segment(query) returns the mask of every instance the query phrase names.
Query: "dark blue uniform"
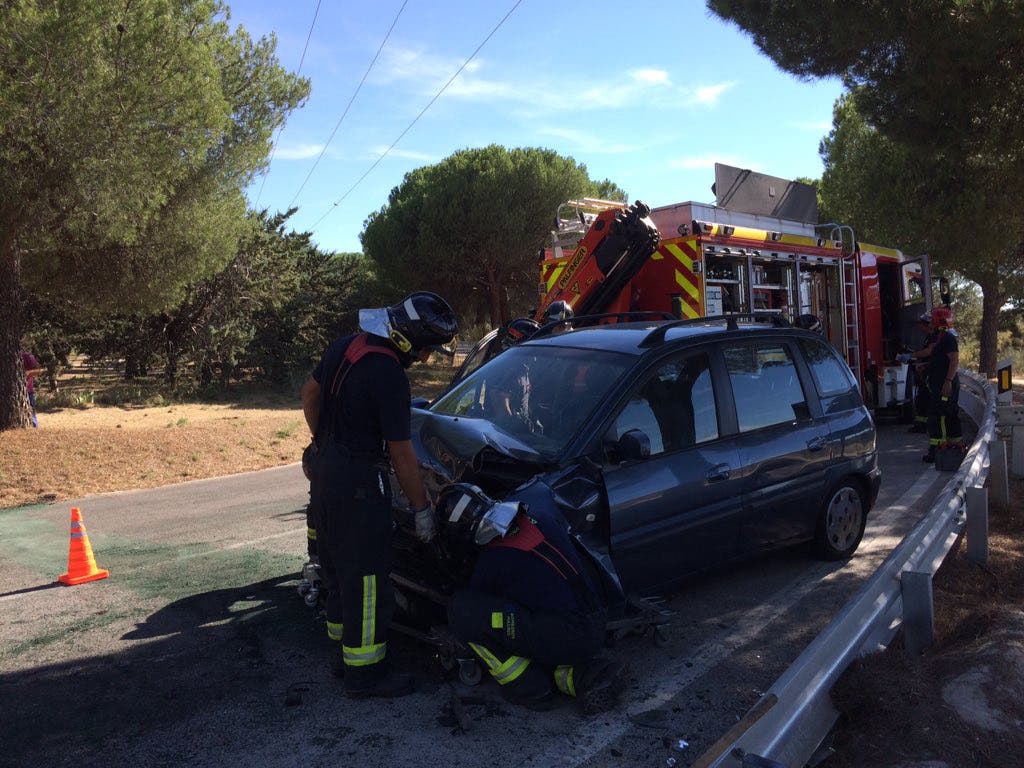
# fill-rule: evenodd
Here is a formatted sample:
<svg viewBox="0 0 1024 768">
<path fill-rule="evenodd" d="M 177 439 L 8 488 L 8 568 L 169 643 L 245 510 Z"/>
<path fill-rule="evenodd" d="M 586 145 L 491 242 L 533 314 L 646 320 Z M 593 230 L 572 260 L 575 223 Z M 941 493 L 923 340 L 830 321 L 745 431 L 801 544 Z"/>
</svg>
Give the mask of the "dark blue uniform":
<svg viewBox="0 0 1024 768">
<path fill-rule="evenodd" d="M 546 685 L 551 675 L 561 692 L 575 696 L 575 667 L 595 658 L 603 644 L 606 616 L 569 537 L 566 522 L 557 511 L 538 508 L 527 515 L 520 513 L 510 534 L 483 547 L 467 588 L 454 594 L 449 611 L 451 629 L 479 655 L 497 682 L 503 686 Z"/>
<path fill-rule="evenodd" d="M 314 461 L 312 502 L 314 508 L 322 576 L 327 593 L 326 616 L 329 637 L 342 641 L 342 656 L 346 668 L 368 669 L 384 660 L 386 652 L 385 638 L 394 606 L 390 583 L 392 518 L 386 442 L 410 439 L 410 390 L 405 371 L 387 340 L 362 333 L 333 341 L 312 375 L 322 388 L 316 441 L 319 447 Z"/>
<path fill-rule="evenodd" d="M 925 459 L 933 458 L 938 447 L 949 444 L 957 445 L 963 443 L 963 432 L 959 414 L 958 402 L 960 386 L 957 374 L 952 377 L 949 396 L 943 396 L 942 390 L 948 375 L 950 355 L 958 352 L 958 334 L 951 328 L 940 332 L 929 359 L 926 376 L 930 395 L 928 417 L 929 451 Z"/>
</svg>

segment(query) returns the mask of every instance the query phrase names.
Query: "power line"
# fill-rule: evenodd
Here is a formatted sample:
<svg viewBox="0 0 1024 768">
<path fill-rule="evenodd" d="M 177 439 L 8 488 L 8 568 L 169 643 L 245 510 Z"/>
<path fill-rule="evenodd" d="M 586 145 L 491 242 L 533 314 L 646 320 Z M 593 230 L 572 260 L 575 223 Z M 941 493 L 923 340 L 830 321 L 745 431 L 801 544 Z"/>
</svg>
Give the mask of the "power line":
<svg viewBox="0 0 1024 768">
<path fill-rule="evenodd" d="M 260 188 L 255 202 L 253 207 L 257 209 L 275 154 L 277 145 L 284 128 L 284 123 L 282 123 L 272 144 L 272 148 L 268 162 L 267 172 L 263 174 Z M 312 21 L 310 25 L 298 67 L 296 71 L 296 76 L 300 73 L 302 69 L 312 34 L 318 15 L 322 0 L 318 0 Z"/>
<path fill-rule="evenodd" d="M 371 61 L 363 76 L 349 100 L 342 114 L 316 160 L 289 204 L 288 208 L 291 208 L 311 177 L 346 116 L 348 112 L 389 38 L 409 0 L 404 0 L 393 20 L 375 55 Z"/>
<path fill-rule="evenodd" d="M 328 215 L 336 209 L 381 162 L 462 72 L 490 39 L 507 20 L 524 0 L 517 0 L 510 9 L 459 68 L 456 72 L 441 88 L 412 121 L 354 184 L 309 228 L 313 231 Z"/>
</svg>

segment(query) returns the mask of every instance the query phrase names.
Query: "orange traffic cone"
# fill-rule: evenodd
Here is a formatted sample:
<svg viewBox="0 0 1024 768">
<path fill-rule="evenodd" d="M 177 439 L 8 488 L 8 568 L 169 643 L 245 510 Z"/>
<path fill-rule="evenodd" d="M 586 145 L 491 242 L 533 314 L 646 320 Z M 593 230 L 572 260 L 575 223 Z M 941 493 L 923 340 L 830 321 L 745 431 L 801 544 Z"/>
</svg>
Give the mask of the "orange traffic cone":
<svg viewBox="0 0 1024 768">
<path fill-rule="evenodd" d="M 68 572 L 57 579 L 67 585 L 75 585 L 108 577 L 109 571 L 97 567 L 91 546 L 81 514 L 78 508 L 72 508 L 71 513 L 70 543 L 68 563 Z"/>
</svg>

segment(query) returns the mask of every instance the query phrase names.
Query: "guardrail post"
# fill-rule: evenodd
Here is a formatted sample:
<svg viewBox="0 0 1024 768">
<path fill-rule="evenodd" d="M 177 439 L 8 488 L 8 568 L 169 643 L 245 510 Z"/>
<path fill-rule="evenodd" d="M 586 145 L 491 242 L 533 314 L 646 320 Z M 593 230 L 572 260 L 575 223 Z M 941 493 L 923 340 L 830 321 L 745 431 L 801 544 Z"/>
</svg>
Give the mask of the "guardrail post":
<svg viewBox="0 0 1024 768">
<path fill-rule="evenodd" d="M 932 644 L 934 635 L 934 620 L 932 578 L 930 572 L 904 570 L 901 574 L 904 634 L 906 651 L 914 655 L 919 655 Z"/>
<path fill-rule="evenodd" d="M 986 488 L 977 486 L 966 489 L 967 519 L 966 523 L 967 533 L 967 553 L 969 561 L 976 564 L 986 564 L 988 555 L 988 492 Z"/>
<path fill-rule="evenodd" d="M 990 483 L 993 499 L 998 505 L 1009 506 L 1009 492 L 1007 458 L 1007 446 L 1005 441 L 997 438 L 990 443 Z"/>
<path fill-rule="evenodd" d="M 1012 473 L 1015 477 L 1020 477 L 1024 476 L 1024 427 L 1018 426 L 1012 427 L 1012 439 L 1011 443 L 1012 447 L 1011 467 Z"/>
</svg>

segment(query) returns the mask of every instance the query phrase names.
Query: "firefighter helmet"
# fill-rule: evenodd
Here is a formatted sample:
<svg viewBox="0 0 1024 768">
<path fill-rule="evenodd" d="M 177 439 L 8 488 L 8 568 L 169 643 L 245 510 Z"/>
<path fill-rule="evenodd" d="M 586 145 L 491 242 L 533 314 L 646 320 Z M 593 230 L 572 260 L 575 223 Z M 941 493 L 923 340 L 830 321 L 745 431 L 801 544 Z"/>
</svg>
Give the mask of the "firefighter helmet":
<svg viewBox="0 0 1024 768">
<path fill-rule="evenodd" d="M 522 505 L 518 502 L 498 502 L 492 499 L 477 486 L 467 483 L 457 483 L 446 487 L 438 497 L 436 509 L 442 528 L 442 537 L 450 550 L 458 550 L 472 544 L 480 546 L 506 534 Z"/>
<path fill-rule="evenodd" d="M 554 302 L 546 308 L 544 315 L 546 322 L 570 321 L 574 316 L 574 313 L 571 304 L 564 300 L 559 300 Z"/>
<path fill-rule="evenodd" d="M 423 351 L 433 351 L 452 341 L 458 330 L 458 322 L 455 312 L 447 302 L 435 293 L 423 291 L 410 294 L 400 302 L 390 307 L 379 309 L 362 309 L 359 314 L 359 325 L 362 330 L 389 339 L 403 356 L 405 363 L 412 361 Z"/>
<path fill-rule="evenodd" d="M 527 339 L 535 332 L 539 329 L 539 324 L 534 320 L 527 318 L 517 318 L 503 326 L 498 335 L 499 344 L 503 350 L 513 346 Z"/>
<path fill-rule="evenodd" d="M 808 313 L 800 315 L 794 320 L 794 326 L 817 333 L 822 333 L 822 325 L 821 321 L 816 315 Z"/>
<path fill-rule="evenodd" d="M 951 309 L 947 307 L 937 307 L 932 309 L 931 314 L 931 321 L 933 326 L 937 328 L 948 328 L 953 326 L 953 313 Z"/>
</svg>

